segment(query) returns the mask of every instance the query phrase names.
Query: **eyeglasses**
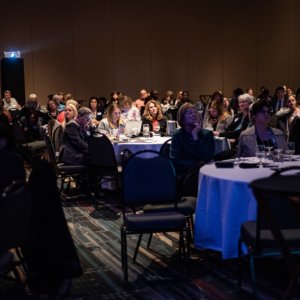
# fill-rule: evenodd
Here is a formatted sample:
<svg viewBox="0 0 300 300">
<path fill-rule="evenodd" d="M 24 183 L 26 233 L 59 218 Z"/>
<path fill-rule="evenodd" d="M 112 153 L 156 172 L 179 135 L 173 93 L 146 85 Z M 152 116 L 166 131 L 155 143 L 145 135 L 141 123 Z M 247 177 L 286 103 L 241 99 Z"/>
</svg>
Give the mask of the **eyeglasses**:
<svg viewBox="0 0 300 300">
<path fill-rule="evenodd" d="M 247 101 L 239 101 L 239 104 L 248 103 L 250 102 Z"/>
</svg>

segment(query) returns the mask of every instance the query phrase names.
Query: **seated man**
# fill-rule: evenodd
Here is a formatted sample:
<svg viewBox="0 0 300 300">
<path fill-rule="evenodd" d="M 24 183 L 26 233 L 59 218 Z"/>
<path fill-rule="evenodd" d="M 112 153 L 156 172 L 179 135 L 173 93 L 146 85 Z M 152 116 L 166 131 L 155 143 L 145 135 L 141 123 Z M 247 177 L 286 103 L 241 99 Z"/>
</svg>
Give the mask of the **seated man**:
<svg viewBox="0 0 300 300">
<path fill-rule="evenodd" d="M 3 104 L 4 102 L 4 107 L 8 109 L 16 108 L 19 109 L 20 107 L 20 106 L 16 99 L 11 97 L 11 92 L 8 90 L 7 89 L 4 93 Z"/>
<path fill-rule="evenodd" d="M 88 137 L 87 130 L 89 130 L 91 122 L 91 111 L 88 107 L 83 107 L 78 110 L 78 114 L 77 118 L 67 123 L 63 133 L 62 140 L 62 145 L 60 153 L 60 157 L 61 161 L 67 164 L 80 165 L 89 165 L 89 160 Z"/>
</svg>

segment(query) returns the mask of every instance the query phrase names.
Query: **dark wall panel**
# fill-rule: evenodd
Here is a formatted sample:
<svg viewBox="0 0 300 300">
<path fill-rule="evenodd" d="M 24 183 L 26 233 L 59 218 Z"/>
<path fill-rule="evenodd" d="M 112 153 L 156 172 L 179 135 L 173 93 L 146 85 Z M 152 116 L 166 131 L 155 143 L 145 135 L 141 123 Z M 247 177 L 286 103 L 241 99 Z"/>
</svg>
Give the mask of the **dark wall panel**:
<svg viewBox="0 0 300 300">
<path fill-rule="evenodd" d="M 157 1 L 135 0 L 126 1 L 120 0 L 87 1 L 79 0 L 28 1 L 16 0 L 1 3 L 1 11 L 10 13 L 14 22 L 7 22 L 6 18 L 0 18 L 0 51 L 16 49 L 21 51 L 24 59 L 26 95 L 32 92 L 37 93 L 41 101 L 45 103 L 47 94 L 60 91 L 71 92 L 78 99 L 87 99 L 90 95 L 108 96 L 113 89 L 121 90 L 134 98 L 138 97 L 138 91 L 142 88 L 150 89 L 157 88 L 162 95 L 168 88 L 176 92 L 180 89 L 189 89 L 192 99 L 197 100 L 199 94 L 210 94 L 216 90 L 222 90 L 225 94 L 230 96 L 234 88 L 239 86 L 245 89 L 250 86 L 257 90 L 262 85 L 266 85 L 272 93 L 277 85 L 286 84 L 295 90 L 299 85 L 300 61 L 299 57 L 300 43 L 300 28 L 299 23 L 300 5 L 298 0 L 244 0 L 173 0 Z"/>
<path fill-rule="evenodd" d="M 256 53 L 255 30 L 256 26 L 255 11 L 255 1 L 226 0 L 222 0 L 222 15 L 223 31 L 222 35 L 223 69 L 223 87 L 225 95 L 230 96 L 235 88 L 240 87 L 245 91 L 250 86 L 256 90 L 256 74 L 257 70 L 256 61 Z"/>
<path fill-rule="evenodd" d="M 217 90 L 223 90 L 223 86 L 222 43 L 222 31 L 221 0 L 205 1 L 189 1 L 187 18 L 188 30 L 186 39 L 188 63 L 188 72 L 189 88 L 192 100 L 199 101 L 199 94 L 211 94 Z"/>
</svg>

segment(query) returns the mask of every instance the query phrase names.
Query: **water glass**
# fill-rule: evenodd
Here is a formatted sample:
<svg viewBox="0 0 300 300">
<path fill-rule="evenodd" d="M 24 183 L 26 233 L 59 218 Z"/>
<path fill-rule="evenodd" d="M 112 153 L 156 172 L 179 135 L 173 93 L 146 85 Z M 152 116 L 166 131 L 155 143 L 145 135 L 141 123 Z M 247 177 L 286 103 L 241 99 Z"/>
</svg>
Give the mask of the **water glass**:
<svg viewBox="0 0 300 300">
<path fill-rule="evenodd" d="M 265 150 L 265 145 L 257 145 L 255 154 L 256 156 L 259 160 L 259 166 L 262 167 L 263 167 L 262 160 L 265 156 L 266 155 Z"/>
<path fill-rule="evenodd" d="M 294 142 L 288 142 L 287 145 L 287 149 L 285 150 L 285 154 L 287 154 L 289 162 L 290 161 L 291 161 L 295 152 L 295 146 Z"/>
<path fill-rule="evenodd" d="M 154 125 L 153 126 L 153 130 L 155 134 L 158 134 L 160 131 L 160 125 L 158 124 Z"/>
<path fill-rule="evenodd" d="M 148 137 L 150 136 L 150 129 L 149 124 L 143 124 L 143 137 L 147 138 Z"/>
</svg>

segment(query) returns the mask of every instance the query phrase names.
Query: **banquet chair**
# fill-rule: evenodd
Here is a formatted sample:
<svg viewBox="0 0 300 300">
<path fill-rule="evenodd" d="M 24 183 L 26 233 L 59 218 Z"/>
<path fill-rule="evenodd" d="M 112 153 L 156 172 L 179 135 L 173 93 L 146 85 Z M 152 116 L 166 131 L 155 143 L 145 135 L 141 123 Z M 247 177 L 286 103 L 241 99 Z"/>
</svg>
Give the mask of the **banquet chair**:
<svg viewBox="0 0 300 300">
<path fill-rule="evenodd" d="M 27 267 L 24 262 L 20 248 L 27 240 L 29 232 L 29 227 L 32 204 L 32 199 L 24 181 L 18 180 L 13 182 L 5 188 L 0 197 L 0 261 L 2 262 L 0 266 L 0 277 L 8 275 L 11 271 L 19 282 L 23 283 L 23 276 L 27 277 Z"/>
<path fill-rule="evenodd" d="M 160 151 L 160 155 L 161 154 L 167 158 L 169 158 L 170 149 L 171 141 L 173 139 L 169 138 L 171 139 L 166 140 L 162 145 L 160 148 L 159 153 Z"/>
<path fill-rule="evenodd" d="M 60 194 L 62 192 L 67 179 L 69 180 L 68 186 L 70 185 L 70 181 L 74 178 L 77 177 L 86 182 L 87 191 L 86 192 L 89 196 L 90 194 L 89 175 L 89 169 L 87 166 L 83 165 L 68 165 L 63 163 L 59 163 L 57 159 L 54 147 L 50 138 L 48 134 L 45 134 L 44 139 L 45 139 L 46 147 L 50 163 L 54 169 L 56 173 L 56 177 L 61 180 L 60 190 Z"/>
<path fill-rule="evenodd" d="M 300 177 L 299 172 L 300 166 L 294 166 L 282 169 L 269 177 L 252 181 L 250 184 L 258 204 L 256 221 L 248 221 L 242 224 L 239 245 L 239 278 L 238 283 L 241 287 L 242 263 L 242 244 L 246 245 L 248 251 L 250 267 L 251 278 L 254 296 L 257 297 L 257 293 L 255 285 L 255 276 L 254 259 L 258 257 L 278 256 L 284 258 L 291 274 L 291 279 L 283 299 L 291 299 L 295 290 L 297 282 L 300 278 L 300 185 L 299 187 Z M 286 172 L 296 169 L 299 173 L 291 174 Z"/>
<path fill-rule="evenodd" d="M 61 124 L 56 120 L 53 120 L 56 122 L 54 127 L 52 128 L 51 135 L 49 132 L 49 138 L 50 136 L 55 151 L 56 157 L 58 157 L 61 146 L 62 140 L 63 128 Z M 50 119 L 49 123 L 51 121 Z"/>
<path fill-rule="evenodd" d="M 150 150 L 145 150 L 136 153 L 131 156 L 124 167 L 122 177 L 122 207 L 123 223 L 121 226 L 121 249 L 122 265 L 125 281 L 128 281 L 127 244 L 127 235 L 132 234 L 139 234 L 139 237 L 133 258 L 134 262 L 138 252 L 143 233 L 174 232 L 179 232 L 179 253 L 184 255 L 187 261 L 189 260 L 189 254 L 190 232 L 184 215 L 176 211 L 177 203 L 177 183 L 175 171 L 169 160 L 164 157 L 158 152 Z M 147 204 L 162 204 L 164 203 L 173 203 L 173 210 L 167 211 L 158 211 L 145 213 L 140 211 L 140 208 Z M 131 209 L 130 213 L 128 209 Z"/>
<path fill-rule="evenodd" d="M 121 169 L 118 165 L 116 159 L 115 153 L 111 142 L 108 137 L 104 134 L 95 132 L 91 135 L 89 139 L 90 162 L 95 174 L 94 187 L 96 193 L 99 193 L 99 189 L 103 190 L 105 185 L 112 185 L 112 189 L 116 188 L 115 189 L 118 194 L 120 190 L 120 177 Z"/>
</svg>

